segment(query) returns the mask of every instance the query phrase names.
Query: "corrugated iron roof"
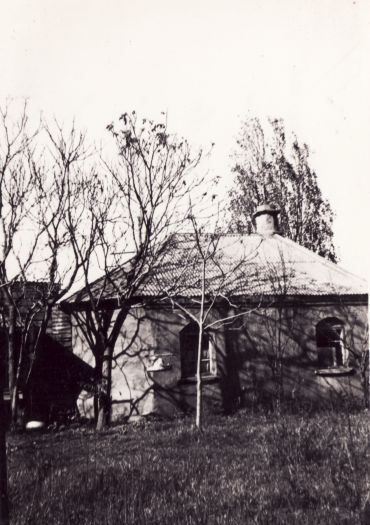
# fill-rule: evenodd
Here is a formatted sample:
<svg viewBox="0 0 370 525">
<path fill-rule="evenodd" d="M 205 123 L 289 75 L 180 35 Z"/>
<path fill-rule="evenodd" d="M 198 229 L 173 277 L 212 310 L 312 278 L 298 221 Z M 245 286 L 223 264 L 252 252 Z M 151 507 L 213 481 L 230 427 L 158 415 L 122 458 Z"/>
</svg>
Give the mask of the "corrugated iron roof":
<svg viewBox="0 0 370 525">
<path fill-rule="evenodd" d="M 368 288 L 366 281 L 294 242 L 277 234 L 265 238 L 258 234 L 240 235 L 228 234 L 220 236 L 217 240 L 217 249 L 214 256 L 206 263 L 206 291 L 230 296 L 283 295 L 297 296 L 302 295 L 322 296 L 329 295 L 348 295 L 367 294 Z M 174 235 L 169 249 L 154 270 L 149 273 L 135 294 L 142 297 L 156 297 L 168 294 L 186 297 L 195 297 L 200 295 L 201 279 L 201 261 L 195 243 L 195 238 L 193 234 Z M 126 265 L 111 272 L 109 279 L 103 277 L 93 283 L 91 289 L 95 298 L 102 300 L 118 298 L 120 291 L 124 292 L 127 273 L 130 268 L 130 262 Z M 68 303 L 88 301 L 86 290 L 82 289 L 67 299 Z M 204 237 L 204 243 L 208 242 L 210 237 Z"/>
</svg>

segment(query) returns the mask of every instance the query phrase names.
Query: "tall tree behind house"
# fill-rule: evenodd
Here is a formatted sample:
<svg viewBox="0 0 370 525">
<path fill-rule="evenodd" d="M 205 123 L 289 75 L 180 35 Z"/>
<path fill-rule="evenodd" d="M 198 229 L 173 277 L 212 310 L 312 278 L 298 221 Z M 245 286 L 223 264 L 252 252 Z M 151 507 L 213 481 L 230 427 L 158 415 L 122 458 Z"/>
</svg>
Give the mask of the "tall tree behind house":
<svg viewBox="0 0 370 525">
<path fill-rule="evenodd" d="M 239 232 L 252 231 L 251 217 L 257 206 L 266 202 L 274 202 L 281 210 L 281 231 L 285 236 L 334 262 L 337 262 L 333 241 L 333 212 L 329 203 L 323 196 L 319 187 L 316 174 L 309 165 L 309 149 L 307 145 L 299 143 L 295 134 L 290 141 L 287 137 L 283 121 L 279 119 L 269 119 L 269 127 L 263 127 L 259 118 L 250 118 L 243 123 L 237 141 L 237 147 L 232 156 L 234 162 L 233 171 L 235 175 L 234 186 L 230 193 L 233 229 Z"/>
</svg>

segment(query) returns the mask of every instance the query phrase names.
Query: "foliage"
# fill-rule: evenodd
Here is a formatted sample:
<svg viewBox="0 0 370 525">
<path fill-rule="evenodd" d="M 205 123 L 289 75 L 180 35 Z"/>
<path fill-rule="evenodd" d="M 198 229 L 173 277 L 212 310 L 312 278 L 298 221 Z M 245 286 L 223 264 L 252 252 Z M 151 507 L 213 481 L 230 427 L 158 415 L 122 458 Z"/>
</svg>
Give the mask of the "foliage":
<svg viewBox="0 0 370 525">
<path fill-rule="evenodd" d="M 316 174 L 309 165 L 309 149 L 307 145 L 299 143 L 297 137 L 293 135 L 292 142 L 287 137 L 283 121 L 279 119 L 270 119 L 268 128 L 264 129 L 259 119 L 253 118 L 243 122 L 237 144 L 237 150 L 233 153 L 235 184 L 230 193 L 231 205 L 234 228 L 238 231 L 252 230 L 252 216 L 257 206 L 266 202 L 273 202 L 281 208 L 281 230 L 285 236 L 312 250 L 334 262 L 337 262 L 333 244 L 333 213 L 329 203 L 321 194 Z"/>
<path fill-rule="evenodd" d="M 91 429 L 85 428 L 41 435 L 11 436 L 9 448 L 10 489 L 12 524 L 118 524 L 242 524 L 246 523 L 359 524 L 359 511 L 364 499 L 369 476 L 367 466 L 369 461 L 368 414 L 333 413 L 284 415 L 277 417 L 239 412 L 236 416 L 210 419 L 202 435 L 195 431 L 188 420 L 173 422 L 140 422 L 114 428 L 98 434 Z"/>
</svg>

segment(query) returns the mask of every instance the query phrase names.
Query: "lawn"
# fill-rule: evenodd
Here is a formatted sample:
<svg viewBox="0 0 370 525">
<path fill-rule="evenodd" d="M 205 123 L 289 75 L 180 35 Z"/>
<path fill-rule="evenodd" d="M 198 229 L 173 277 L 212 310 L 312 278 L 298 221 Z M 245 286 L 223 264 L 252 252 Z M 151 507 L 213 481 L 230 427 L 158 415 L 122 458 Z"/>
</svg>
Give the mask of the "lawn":
<svg viewBox="0 0 370 525">
<path fill-rule="evenodd" d="M 114 427 L 98 435 L 90 426 L 35 434 L 8 436 L 9 485 L 12 525 L 95 524 L 103 525 L 138 524 L 275 524 L 359 524 L 359 512 L 369 487 L 369 413 L 340 414 L 328 413 L 312 415 L 254 415 L 241 412 L 231 417 L 216 417 L 207 421 L 205 431 L 200 435 L 194 430 L 190 419 L 168 422 L 143 422 Z"/>
</svg>

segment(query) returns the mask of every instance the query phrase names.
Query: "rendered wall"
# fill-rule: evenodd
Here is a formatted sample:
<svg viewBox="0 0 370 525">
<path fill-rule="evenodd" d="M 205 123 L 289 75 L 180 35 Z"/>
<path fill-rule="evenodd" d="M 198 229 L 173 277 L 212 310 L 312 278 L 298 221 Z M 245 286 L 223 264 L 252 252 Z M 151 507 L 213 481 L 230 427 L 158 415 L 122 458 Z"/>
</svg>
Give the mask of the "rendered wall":
<svg viewBox="0 0 370 525">
<path fill-rule="evenodd" d="M 237 370 L 238 385 L 234 385 L 240 396 L 242 404 L 252 405 L 270 401 L 277 396 L 278 387 L 276 383 L 280 381 L 284 397 L 293 400 L 305 401 L 314 405 L 326 405 L 340 401 L 345 402 L 361 401 L 363 394 L 359 369 L 362 353 L 366 347 L 367 308 L 363 306 L 311 304 L 290 306 L 280 311 L 281 315 L 279 318 L 279 308 L 259 309 L 245 320 L 244 327 L 237 331 L 237 342 L 234 347 L 233 363 Z M 316 341 L 316 326 L 319 321 L 328 317 L 336 317 L 344 322 L 345 334 L 345 344 L 349 352 L 348 368 L 353 370 L 341 375 L 320 374 Z M 277 363 L 281 363 L 280 373 L 276 373 Z M 229 333 L 226 339 L 230 342 L 232 338 Z"/>
<path fill-rule="evenodd" d="M 181 381 L 181 374 L 179 332 L 188 322 L 180 315 L 169 310 L 153 310 L 133 309 L 124 324 L 116 344 L 115 353 L 116 358 L 112 370 L 112 420 L 156 413 L 170 417 L 180 411 L 185 411 L 195 405 L 195 381 Z M 90 349 L 78 326 L 72 321 L 73 331 L 72 343 L 74 353 L 90 365 L 94 366 L 94 358 Z M 211 407 L 223 405 L 219 382 L 212 377 L 204 384 L 205 399 Z M 213 331 L 212 336 L 212 349 L 214 365 L 220 359 L 224 351 L 223 331 Z M 93 396 L 86 392 L 82 392 L 79 401 L 79 409 L 81 414 L 87 417 L 93 417 Z M 156 363 L 159 357 L 163 363 L 165 370 L 156 370 Z"/>
<path fill-rule="evenodd" d="M 352 356 L 349 362 L 355 373 L 334 377 L 315 374 L 317 369 L 316 324 L 325 317 L 337 317 L 344 322 L 346 329 L 346 344 L 359 355 L 366 346 L 367 307 L 363 306 L 313 304 L 289 306 L 283 309 L 273 307 L 256 309 L 232 323 L 217 325 L 211 333 L 212 374 L 204 380 L 204 395 L 206 409 L 228 411 L 243 405 L 252 406 L 273 402 L 278 393 L 277 382 L 281 387 L 283 396 L 293 400 L 304 400 L 313 404 L 325 404 L 342 399 L 361 399 L 363 394 L 357 360 Z M 156 414 L 171 416 L 180 411 L 186 411 L 195 406 L 195 380 L 181 378 L 181 367 L 179 333 L 188 322 L 178 311 L 153 309 L 149 310 L 137 309 L 126 319 L 116 346 L 116 360 L 113 367 L 112 380 L 113 419 L 130 416 Z M 78 328 L 73 328 L 73 347 L 76 354 L 93 366 L 94 362 L 91 353 Z M 80 409 L 88 415 L 92 414 L 92 401 L 90 397 Z M 281 367 L 279 377 L 276 373 L 277 360 Z M 213 313 L 215 319 L 224 313 Z"/>
</svg>

